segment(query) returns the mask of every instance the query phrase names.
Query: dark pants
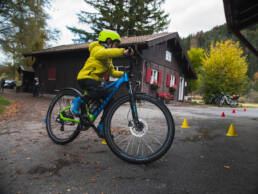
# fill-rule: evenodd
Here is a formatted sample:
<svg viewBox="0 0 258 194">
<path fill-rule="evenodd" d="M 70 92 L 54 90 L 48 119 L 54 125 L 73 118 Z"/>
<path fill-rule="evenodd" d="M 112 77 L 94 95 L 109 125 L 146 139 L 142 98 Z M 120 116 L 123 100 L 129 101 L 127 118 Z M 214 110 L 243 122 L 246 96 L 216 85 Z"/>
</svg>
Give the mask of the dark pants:
<svg viewBox="0 0 258 194">
<path fill-rule="evenodd" d="M 93 79 L 80 79 L 82 80 L 78 80 L 78 83 L 81 88 L 84 92 L 86 90 L 88 91 L 88 95 L 93 98 L 96 99 L 103 99 L 108 95 L 108 91 L 104 90 L 104 88 L 101 84 L 101 82 L 99 82 Z"/>
<path fill-rule="evenodd" d="M 83 91 L 87 90 L 89 96 L 97 100 L 105 99 L 108 96 L 109 92 L 103 88 L 105 87 L 100 84 L 102 83 L 92 79 L 80 79 L 82 80 L 78 80 L 78 83 L 81 88 Z M 101 118 L 101 122 L 103 122 L 104 117 L 107 111 L 105 107 L 104 110 L 103 114 Z M 110 103 L 112 100 L 111 98 L 111 100 Z"/>
</svg>

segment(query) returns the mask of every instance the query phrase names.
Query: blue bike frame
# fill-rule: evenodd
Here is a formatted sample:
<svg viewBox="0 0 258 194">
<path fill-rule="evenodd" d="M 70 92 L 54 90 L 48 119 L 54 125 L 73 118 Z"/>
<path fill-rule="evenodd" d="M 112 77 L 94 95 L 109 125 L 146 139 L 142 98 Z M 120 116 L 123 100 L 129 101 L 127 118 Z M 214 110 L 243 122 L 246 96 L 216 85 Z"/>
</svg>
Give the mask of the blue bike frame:
<svg viewBox="0 0 258 194">
<path fill-rule="evenodd" d="M 105 90 L 110 89 L 108 88 L 114 87 L 114 88 L 105 99 L 103 103 L 103 105 L 102 103 L 90 118 L 90 121 L 93 122 L 98 116 L 101 112 L 106 106 L 112 97 L 124 82 L 129 82 L 128 75 L 125 71 L 124 74 L 122 77 L 106 86 L 105 85 Z"/>
</svg>

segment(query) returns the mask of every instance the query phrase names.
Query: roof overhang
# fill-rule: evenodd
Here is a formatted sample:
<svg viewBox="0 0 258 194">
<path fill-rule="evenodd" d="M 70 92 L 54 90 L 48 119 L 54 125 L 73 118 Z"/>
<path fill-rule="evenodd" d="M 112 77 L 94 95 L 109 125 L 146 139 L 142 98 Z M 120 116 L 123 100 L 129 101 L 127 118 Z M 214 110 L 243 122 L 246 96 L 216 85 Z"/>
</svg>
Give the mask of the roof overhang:
<svg viewBox="0 0 258 194">
<path fill-rule="evenodd" d="M 247 0 L 249 1 L 243 0 L 223 0 L 224 6 L 225 15 L 228 29 L 229 32 L 234 34 L 236 36 L 258 57 L 258 53 L 257 48 L 256 48 L 242 35 L 240 31 L 244 29 L 257 23 L 258 23 L 258 1 L 256 0 Z"/>
</svg>

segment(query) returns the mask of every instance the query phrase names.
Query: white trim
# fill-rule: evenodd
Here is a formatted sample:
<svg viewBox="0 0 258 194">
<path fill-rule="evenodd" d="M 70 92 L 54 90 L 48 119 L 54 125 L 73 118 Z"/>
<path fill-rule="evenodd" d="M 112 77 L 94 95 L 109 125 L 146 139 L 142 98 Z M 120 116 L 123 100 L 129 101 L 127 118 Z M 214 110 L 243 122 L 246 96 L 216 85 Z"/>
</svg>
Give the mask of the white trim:
<svg viewBox="0 0 258 194">
<path fill-rule="evenodd" d="M 170 51 L 166 50 L 166 54 L 165 55 L 166 61 L 172 62 L 172 53 Z"/>
<path fill-rule="evenodd" d="M 158 83 L 158 71 L 153 69 L 152 68 L 151 77 L 150 84 L 153 84 L 154 82 Z"/>
<path fill-rule="evenodd" d="M 179 90 L 178 99 L 179 101 L 183 101 L 184 91 L 184 77 L 181 77 L 180 75 L 179 80 Z"/>
<path fill-rule="evenodd" d="M 175 75 L 171 74 L 170 81 L 170 87 L 174 86 L 175 84 Z"/>
</svg>

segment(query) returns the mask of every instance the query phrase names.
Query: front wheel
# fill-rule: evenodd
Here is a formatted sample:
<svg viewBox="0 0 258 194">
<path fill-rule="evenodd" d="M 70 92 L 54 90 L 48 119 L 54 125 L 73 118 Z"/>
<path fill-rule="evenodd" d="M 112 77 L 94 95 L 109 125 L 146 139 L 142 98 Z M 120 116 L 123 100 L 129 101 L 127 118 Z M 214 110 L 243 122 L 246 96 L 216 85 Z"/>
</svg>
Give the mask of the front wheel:
<svg viewBox="0 0 258 194">
<path fill-rule="evenodd" d="M 167 107 L 157 99 L 143 94 L 136 94 L 135 97 L 139 123 L 135 124 L 133 120 L 130 104 L 130 97 L 126 96 L 118 99 L 110 107 L 105 120 L 105 135 L 107 143 L 111 150 L 120 158 L 128 162 L 140 164 L 143 163 L 148 163 L 157 160 L 165 154 L 171 146 L 173 141 L 175 130 L 174 122 L 171 114 Z"/>
</svg>

